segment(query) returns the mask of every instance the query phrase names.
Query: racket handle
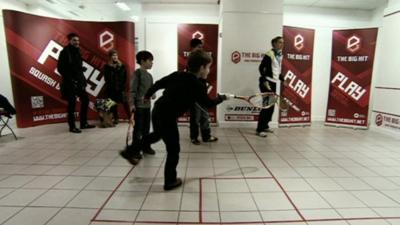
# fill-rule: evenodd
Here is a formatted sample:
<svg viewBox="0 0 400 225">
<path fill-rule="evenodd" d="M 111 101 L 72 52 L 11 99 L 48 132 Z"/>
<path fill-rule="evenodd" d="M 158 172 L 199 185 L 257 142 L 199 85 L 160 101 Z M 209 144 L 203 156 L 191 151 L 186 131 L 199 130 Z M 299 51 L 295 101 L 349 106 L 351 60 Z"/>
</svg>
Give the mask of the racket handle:
<svg viewBox="0 0 400 225">
<path fill-rule="evenodd" d="M 218 93 L 221 95 L 225 95 L 227 99 L 227 100 L 232 99 L 238 97 L 236 95 L 228 93 Z"/>
</svg>

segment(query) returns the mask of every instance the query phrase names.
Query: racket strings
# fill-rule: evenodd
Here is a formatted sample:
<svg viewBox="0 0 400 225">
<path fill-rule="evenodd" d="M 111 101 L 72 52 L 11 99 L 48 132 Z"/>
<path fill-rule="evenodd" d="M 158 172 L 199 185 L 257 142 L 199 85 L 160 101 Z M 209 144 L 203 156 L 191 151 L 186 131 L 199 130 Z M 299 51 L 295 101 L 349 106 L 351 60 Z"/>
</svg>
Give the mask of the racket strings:
<svg viewBox="0 0 400 225">
<path fill-rule="evenodd" d="M 268 108 L 275 104 L 277 101 L 278 97 L 274 95 L 254 95 L 256 96 L 252 96 L 249 100 L 250 103 L 255 106 L 261 108 Z"/>
</svg>

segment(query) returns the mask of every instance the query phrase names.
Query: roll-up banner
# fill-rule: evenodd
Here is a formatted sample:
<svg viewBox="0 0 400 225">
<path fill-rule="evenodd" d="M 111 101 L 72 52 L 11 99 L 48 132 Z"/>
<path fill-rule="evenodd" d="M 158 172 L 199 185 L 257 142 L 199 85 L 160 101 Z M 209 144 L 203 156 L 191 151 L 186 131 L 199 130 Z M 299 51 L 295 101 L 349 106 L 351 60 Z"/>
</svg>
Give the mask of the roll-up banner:
<svg viewBox="0 0 400 225">
<path fill-rule="evenodd" d="M 370 93 L 374 57 L 378 28 L 369 28 L 366 29 L 337 30 L 333 31 L 333 38 L 330 84 L 326 117 L 326 125 L 345 126 L 364 129 L 368 127 L 368 113 Z"/>
<path fill-rule="evenodd" d="M 284 26 L 283 31 L 283 35 L 285 46 L 283 51 L 282 74 L 285 81 L 281 86 L 281 91 L 280 95 L 288 101 L 292 107 L 285 111 L 279 110 L 279 126 L 290 126 L 309 125 L 311 122 L 311 107 L 312 75 L 313 54 L 314 38 L 314 30 L 310 29 Z"/>
<path fill-rule="evenodd" d="M 95 22 L 64 20 L 38 16 L 10 10 L 3 10 L 4 23 L 12 85 L 15 106 L 17 110 L 17 127 L 26 127 L 66 121 L 67 102 L 61 98 L 60 87 L 61 76 L 56 70 L 59 53 L 68 43 L 66 36 L 70 33 L 76 33 L 80 38 L 80 47 L 83 60 L 83 66 L 87 69 L 84 73 L 88 83 L 86 90 L 88 92 L 90 101 L 88 115 L 88 119 L 97 119 L 97 114 L 94 110 L 94 102 L 96 98 L 101 98 L 105 82 L 103 76 L 103 66 L 108 62 L 108 51 L 115 48 L 118 52 L 120 60 L 125 64 L 129 75 L 133 74 L 135 64 L 134 35 L 134 24 L 130 22 Z M 79 103 L 76 108 L 79 109 Z"/>
<path fill-rule="evenodd" d="M 182 71 L 186 69 L 186 65 L 187 59 L 191 51 L 190 42 L 193 38 L 197 38 L 203 40 L 203 49 L 211 55 L 213 59 L 213 63 L 210 70 L 207 80 L 209 84 L 208 88 L 208 92 L 209 96 L 213 98 L 216 97 L 217 91 L 217 69 L 218 37 L 218 25 L 210 24 L 178 24 L 178 70 Z M 210 119 L 212 123 L 217 122 L 216 113 L 216 107 L 208 109 Z M 182 117 L 178 118 L 178 122 L 189 122 L 189 114 L 185 113 Z"/>
</svg>

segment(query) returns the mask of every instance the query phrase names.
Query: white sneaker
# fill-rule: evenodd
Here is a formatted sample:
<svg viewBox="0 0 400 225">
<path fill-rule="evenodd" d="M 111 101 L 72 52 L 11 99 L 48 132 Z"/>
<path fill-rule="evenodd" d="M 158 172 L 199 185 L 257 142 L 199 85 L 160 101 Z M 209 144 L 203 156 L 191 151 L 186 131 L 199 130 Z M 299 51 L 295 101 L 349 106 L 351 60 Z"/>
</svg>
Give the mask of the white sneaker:
<svg viewBox="0 0 400 225">
<path fill-rule="evenodd" d="M 273 129 L 272 131 L 269 127 L 268 129 L 263 130 L 263 132 L 269 133 L 273 133 Z"/>
<path fill-rule="evenodd" d="M 257 132 L 256 135 L 262 137 L 267 137 L 267 133 L 265 132 Z"/>
</svg>

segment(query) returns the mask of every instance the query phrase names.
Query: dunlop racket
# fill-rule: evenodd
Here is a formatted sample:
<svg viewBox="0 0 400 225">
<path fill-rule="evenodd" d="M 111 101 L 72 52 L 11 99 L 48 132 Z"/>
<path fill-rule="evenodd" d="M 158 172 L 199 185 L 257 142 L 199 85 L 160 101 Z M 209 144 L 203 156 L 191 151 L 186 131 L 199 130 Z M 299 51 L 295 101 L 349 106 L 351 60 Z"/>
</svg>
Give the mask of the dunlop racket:
<svg viewBox="0 0 400 225">
<path fill-rule="evenodd" d="M 281 97 L 277 94 L 273 92 L 265 92 L 263 93 L 259 93 L 249 96 L 242 96 L 227 94 L 226 95 L 231 98 L 234 98 L 246 101 L 255 107 L 262 109 L 267 109 L 277 104 L 282 111 L 287 111 L 290 107 L 292 104 L 286 99 Z M 295 107 L 294 110 L 298 111 Z"/>
</svg>

